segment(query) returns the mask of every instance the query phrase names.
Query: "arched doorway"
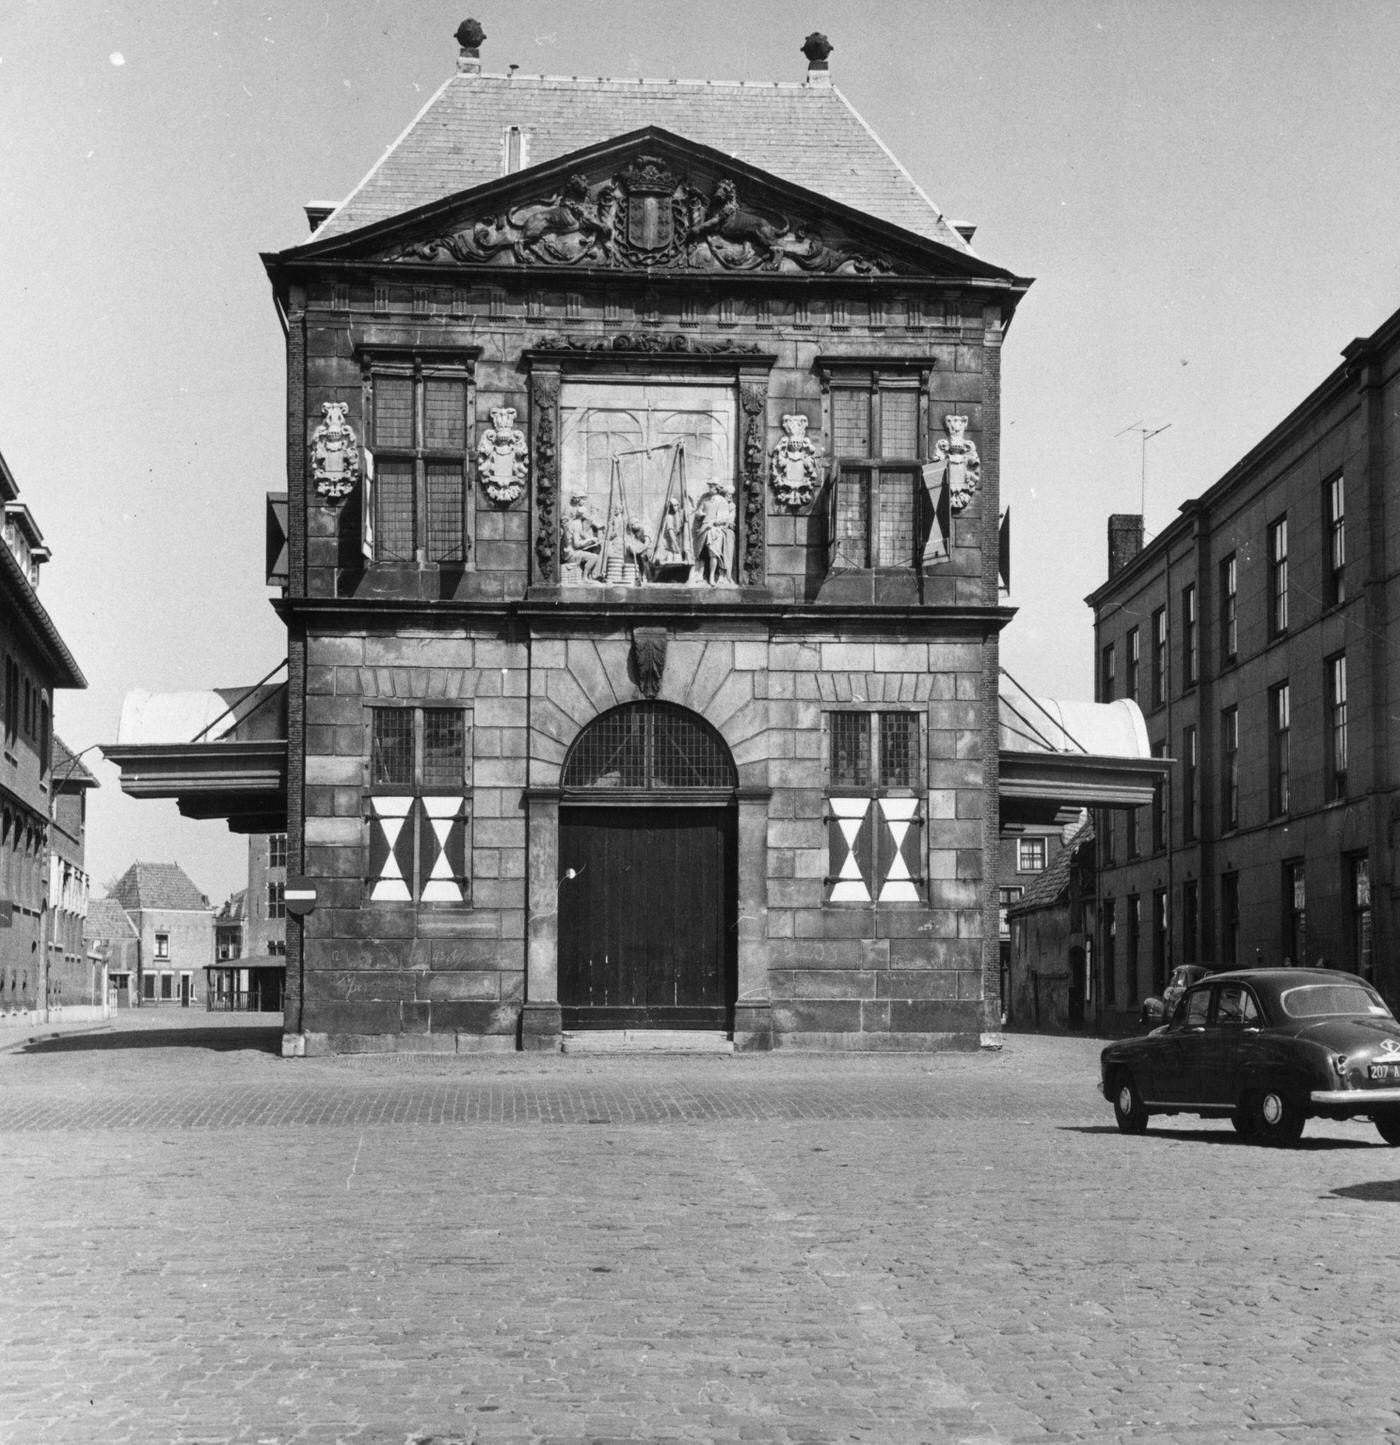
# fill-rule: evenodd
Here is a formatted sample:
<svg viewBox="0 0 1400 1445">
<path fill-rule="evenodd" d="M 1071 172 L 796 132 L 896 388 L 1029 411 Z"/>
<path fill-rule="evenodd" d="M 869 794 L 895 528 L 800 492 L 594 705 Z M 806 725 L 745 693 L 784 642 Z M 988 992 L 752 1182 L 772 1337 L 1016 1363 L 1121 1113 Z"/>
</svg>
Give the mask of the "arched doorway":
<svg viewBox="0 0 1400 1445">
<path fill-rule="evenodd" d="M 633 1027 L 731 1029 L 736 990 L 737 850 L 736 768 L 720 735 L 698 715 L 668 703 L 638 702 L 605 712 L 578 735 L 564 762 L 560 806 L 558 984 L 563 1027 L 567 1030 Z"/>
</svg>

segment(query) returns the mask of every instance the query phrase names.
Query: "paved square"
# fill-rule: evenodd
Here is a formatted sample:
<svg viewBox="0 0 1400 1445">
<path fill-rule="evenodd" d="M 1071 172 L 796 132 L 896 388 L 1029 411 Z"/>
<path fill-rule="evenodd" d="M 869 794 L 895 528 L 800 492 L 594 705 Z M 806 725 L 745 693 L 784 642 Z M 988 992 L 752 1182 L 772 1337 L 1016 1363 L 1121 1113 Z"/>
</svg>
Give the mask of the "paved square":
<svg viewBox="0 0 1400 1445">
<path fill-rule="evenodd" d="M 0 1442 L 289 1445 L 293 1442 L 819 1442 L 1400 1441 L 1394 1310 L 1400 1159 L 1367 1125 L 1311 1123 L 1298 1151 L 1240 1145 L 1226 1124 L 1163 1120 L 1146 1138 L 1122 1138 L 1096 1088 L 1096 1041 L 1010 1036 L 1000 1054 L 838 1059 L 792 1055 L 637 1059 L 371 1057 L 282 1061 L 276 1035 L 227 1018 L 180 1035 L 160 1016 L 0 1054 Z"/>
</svg>

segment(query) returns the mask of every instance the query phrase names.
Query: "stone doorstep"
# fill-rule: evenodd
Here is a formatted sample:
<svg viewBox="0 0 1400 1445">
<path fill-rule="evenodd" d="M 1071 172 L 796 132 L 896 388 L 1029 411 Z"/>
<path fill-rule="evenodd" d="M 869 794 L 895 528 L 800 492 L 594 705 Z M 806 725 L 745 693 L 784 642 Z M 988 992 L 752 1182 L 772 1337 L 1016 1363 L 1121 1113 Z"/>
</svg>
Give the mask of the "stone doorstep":
<svg viewBox="0 0 1400 1445">
<path fill-rule="evenodd" d="M 585 1054 L 604 1055 L 670 1053 L 701 1054 L 732 1054 L 735 1046 L 726 1034 L 718 1032 L 656 1029 L 623 1029 L 619 1030 L 592 1030 L 584 1032 L 564 1032 L 562 1036 L 562 1053 L 581 1055 Z"/>
</svg>

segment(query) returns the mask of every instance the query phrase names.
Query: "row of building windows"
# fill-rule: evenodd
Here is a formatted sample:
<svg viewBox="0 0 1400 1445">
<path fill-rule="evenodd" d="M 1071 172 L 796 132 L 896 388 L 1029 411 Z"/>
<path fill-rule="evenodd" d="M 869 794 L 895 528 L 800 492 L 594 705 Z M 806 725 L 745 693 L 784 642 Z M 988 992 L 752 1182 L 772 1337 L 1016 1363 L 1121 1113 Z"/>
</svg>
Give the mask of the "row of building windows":
<svg viewBox="0 0 1400 1445">
<path fill-rule="evenodd" d="M 46 830 L 38 823 L 14 809 L 6 808 L 0 811 L 0 900 L 37 912 L 43 904 L 43 865 L 46 846 Z"/>
<path fill-rule="evenodd" d="M 468 378 L 463 367 L 419 361 L 370 364 L 366 377 L 371 459 L 363 521 L 363 551 L 371 563 L 465 567 L 471 552 L 472 505 Z M 619 515 L 628 539 L 618 538 L 619 566 L 634 542 L 638 555 L 664 542 L 674 495 L 667 476 L 648 481 L 651 454 L 682 440 L 692 472 L 678 500 L 683 515 L 709 479 L 734 487 L 734 389 L 689 387 L 691 402 L 656 410 L 646 396 L 658 388 L 637 384 L 579 386 L 576 399 L 564 398 L 566 428 L 561 495 L 587 495 L 605 535 Z M 927 454 L 925 396 L 915 374 L 836 382 L 831 389 L 831 448 L 837 468 L 826 493 L 828 564 L 833 569 L 909 569 L 921 565 L 924 535 L 935 522 L 921 482 L 919 459 Z M 660 580 L 659 568 L 643 569 L 642 580 Z"/>
<path fill-rule="evenodd" d="M 158 971 L 144 971 L 142 977 L 142 998 L 151 1002 L 170 1002 L 193 1003 L 198 997 L 194 971 L 182 971 L 162 970 Z"/>
<path fill-rule="evenodd" d="M 1145 698 L 1141 693 L 1142 642 L 1139 626 L 1130 627 L 1124 640 L 1125 672 L 1123 695 L 1152 710 L 1165 704 L 1170 688 L 1170 666 L 1168 609 L 1164 606 L 1154 609 L 1150 621 L 1149 691 Z M 1324 576 L 1323 606 L 1336 606 L 1346 600 L 1346 531 L 1344 478 L 1340 474 L 1329 479 L 1323 489 L 1323 526 L 1328 548 Z M 1286 513 L 1269 522 L 1267 529 L 1268 594 L 1267 599 L 1268 636 L 1271 641 L 1288 633 L 1290 626 L 1289 519 Z M 1237 554 L 1232 552 L 1218 564 L 1218 649 L 1222 668 L 1237 662 L 1239 653 L 1239 571 Z M 1182 635 L 1182 692 L 1195 688 L 1200 676 L 1200 640 L 1197 589 L 1194 582 L 1183 587 L 1179 600 Z M 1114 642 L 1101 648 L 1099 672 L 1100 700 L 1107 702 L 1120 695 L 1117 690 L 1117 654 Z"/>
<path fill-rule="evenodd" d="M 1347 656 L 1339 653 L 1324 659 L 1323 728 L 1323 804 L 1347 798 L 1350 752 Z M 1293 707 L 1291 682 L 1283 681 L 1268 689 L 1266 696 L 1267 793 L 1267 821 L 1297 810 L 1293 773 Z M 1241 729 L 1239 704 L 1233 704 L 1221 711 L 1219 722 L 1217 832 L 1223 834 L 1241 828 Z M 1181 781 L 1181 842 L 1193 843 L 1201 836 L 1203 825 L 1199 731 L 1195 724 L 1182 729 L 1178 759 Z M 1150 819 L 1152 852 L 1168 848 L 1167 817 L 1170 803 L 1169 784 L 1162 783 L 1155 794 Z M 1114 814 L 1108 814 L 1104 826 L 1104 863 L 1114 863 L 1119 825 Z M 1125 818 L 1127 857 L 1132 858 L 1142 853 L 1136 809 Z M 1155 756 L 1167 756 L 1166 740 L 1152 746 Z"/>
<path fill-rule="evenodd" d="M 1372 937 L 1372 901 L 1369 856 L 1365 852 L 1343 855 L 1349 958 L 1324 958 L 1309 933 L 1305 863 L 1295 858 L 1282 863 L 1280 885 L 1283 956 L 1277 960 L 1242 957 L 1240 889 L 1239 873 L 1225 873 L 1219 877 L 1218 956 L 1213 961 L 1225 966 L 1274 965 L 1343 966 L 1370 980 L 1373 976 Z M 1150 992 L 1161 992 L 1173 961 L 1189 964 L 1202 961 L 1199 881 L 1191 880 L 1182 885 L 1179 936 L 1171 935 L 1167 889 L 1155 889 L 1150 896 L 1150 954 L 1146 960 L 1141 951 L 1143 895 L 1104 899 L 1102 906 L 1105 1004 L 1116 1005 L 1120 957 L 1130 1003 Z M 1150 959 L 1150 972 L 1144 974 L 1142 965 Z"/>
<path fill-rule="evenodd" d="M 41 774 L 47 774 L 51 754 L 50 703 L 47 691 L 27 675 L 13 656 L 6 653 L 4 667 L 3 722 L 5 748 L 10 749 L 21 734 L 38 744 Z"/>
<path fill-rule="evenodd" d="M 370 902 L 470 902 L 468 831 L 470 816 L 468 725 L 465 709 L 408 706 L 369 708 L 370 743 L 366 807 L 369 832 L 366 878 Z M 923 900 L 923 713 L 904 710 L 844 710 L 827 713 L 828 902 L 880 903 L 917 902 Z M 565 786 L 665 792 L 732 788 L 732 765 L 701 736 L 691 736 L 666 713 L 638 707 L 601 720 L 589 738 L 583 764 L 566 773 Z M 282 883 L 269 883 L 269 894 L 283 910 Z"/>
</svg>

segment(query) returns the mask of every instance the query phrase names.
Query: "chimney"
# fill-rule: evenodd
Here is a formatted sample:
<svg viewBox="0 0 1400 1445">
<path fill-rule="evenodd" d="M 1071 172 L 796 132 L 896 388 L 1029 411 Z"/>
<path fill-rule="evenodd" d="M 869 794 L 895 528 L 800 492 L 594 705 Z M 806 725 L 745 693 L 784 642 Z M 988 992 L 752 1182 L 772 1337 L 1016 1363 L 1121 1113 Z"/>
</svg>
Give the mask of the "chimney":
<svg viewBox="0 0 1400 1445">
<path fill-rule="evenodd" d="M 1108 574 L 1110 579 L 1129 564 L 1142 550 L 1144 534 L 1144 517 L 1140 514 L 1111 514 L 1108 521 Z"/>
<path fill-rule="evenodd" d="M 487 37 L 481 24 L 473 18 L 468 18 L 458 28 L 455 35 L 460 48 L 457 63 L 458 74 L 481 75 L 480 46 Z"/>
<path fill-rule="evenodd" d="M 814 31 L 806 39 L 801 49 L 808 61 L 807 84 L 829 86 L 831 81 L 828 58 L 834 47 L 824 34 Z"/>
</svg>

